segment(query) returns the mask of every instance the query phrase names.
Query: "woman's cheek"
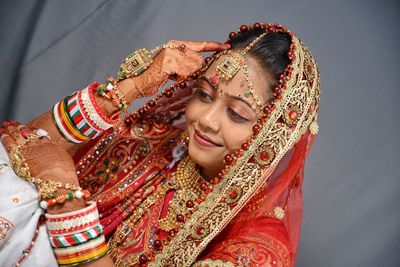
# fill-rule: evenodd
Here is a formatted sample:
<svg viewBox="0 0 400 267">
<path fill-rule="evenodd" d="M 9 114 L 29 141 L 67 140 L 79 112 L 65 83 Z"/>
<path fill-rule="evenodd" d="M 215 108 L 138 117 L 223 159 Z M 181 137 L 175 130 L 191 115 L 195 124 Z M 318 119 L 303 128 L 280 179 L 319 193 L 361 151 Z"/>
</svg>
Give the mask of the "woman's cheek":
<svg viewBox="0 0 400 267">
<path fill-rule="evenodd" d="M 241 146 L 247 139 L 251 137 L 252 133 L 252 129 L 246 126 L 244 126 L 238 127 L 234 125 L 230 125 L 226 127 L 228 131 L 224 131 L 224 137 L 225 143 L 229 151 L 229 153 L 231 153 L 241 148 Z"/>
<path fill-rule="evenodd" d="M 185 113 L 188 123 L 192 123 L 196 121 L 202 112 L 203 106 L 201 101 L 196 98 L 196 96 L 193 96 L 191 100 L 189 102 L 186 107 Z"/>
</svg>

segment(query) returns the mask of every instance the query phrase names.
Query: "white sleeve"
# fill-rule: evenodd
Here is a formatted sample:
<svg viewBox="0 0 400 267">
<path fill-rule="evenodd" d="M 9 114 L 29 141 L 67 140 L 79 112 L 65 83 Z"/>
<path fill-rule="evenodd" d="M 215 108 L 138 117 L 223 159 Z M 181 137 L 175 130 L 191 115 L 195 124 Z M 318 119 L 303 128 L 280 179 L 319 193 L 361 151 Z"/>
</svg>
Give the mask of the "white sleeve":
<svg viewBox="0 0 400 267">
<path fill-rule="evenodd" d="M 0 266 L 4 267 L 15 266 L 16 262 L 22 255 L 23 250 L 28 248 L 34 235 L 35 230 L 40 217 L 44 212 L 39 206 L 38 195 L 37 191 L 33 185 L 23 180 L 16 175 L 10 166 L 8 155 L 0 142 Z M 40 228 L 36 242 L 28 255 L 21 264 L 21 266 L 45 266 L 47 267 L 58 266 L 49 241 L 46 225 L 44 223 Z"/>
</svg>

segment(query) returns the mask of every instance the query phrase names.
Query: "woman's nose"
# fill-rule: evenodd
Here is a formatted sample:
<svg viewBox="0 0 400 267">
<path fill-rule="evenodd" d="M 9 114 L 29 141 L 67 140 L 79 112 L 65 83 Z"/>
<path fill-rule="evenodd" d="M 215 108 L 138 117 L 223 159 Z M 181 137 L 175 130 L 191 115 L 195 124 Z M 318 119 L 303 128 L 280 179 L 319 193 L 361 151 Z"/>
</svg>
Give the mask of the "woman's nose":
<svg viewBox="0 0 400 267">
<path fill-rule="evenodd" d="M 220 127 L 220 120 L 222 116 L 219 106 L 214 104 L 209 107 L 206 111 L 201 114 L 200 115 L 199 123 L 200 125 L 204 130 L 208 128 L 210 130 L 215 131 L 213 132 L 218 132 Z"/>
</svg>

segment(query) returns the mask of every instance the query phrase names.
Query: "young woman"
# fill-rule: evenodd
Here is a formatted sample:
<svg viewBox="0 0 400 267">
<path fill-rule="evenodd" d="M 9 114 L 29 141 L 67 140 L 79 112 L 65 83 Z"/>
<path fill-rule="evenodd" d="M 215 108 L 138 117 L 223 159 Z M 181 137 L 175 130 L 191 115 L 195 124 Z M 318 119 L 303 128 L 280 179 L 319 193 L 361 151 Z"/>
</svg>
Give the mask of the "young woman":
<svg viewBox="0 0 400 267">
<path fill-rule="evenodd" d="M 227 43 L 171 41 L 153 51 L 139 50 L 125 59 L 116 79 L 110 79 L 104 84 L 94 83 L 57 103 L 51 111 L 34 120 L 27 126 L 12 122 L 5 122 L 1 131 L 3 170 L 1 177 L 0 225 L 3 229 L 0 238 L 0 259 L 8 263 L 40 263 L 66 265 L 86 264 L 93 266 L 294 266 L 301 224 L 302 204 L 301 190 L 304 162 L 318 128 L 319 74 L 316 63 L 306 46 L 293 34 L 278 24 L 256 23 L 250 26 L 242 25 L 238 31 L 230 33 Z M 177 81 L 132 114 L 125 114 L 126 106 L 136 99 L 155 94 L 170 78 Z M 41 198 L 40 209 L 36 190 L 13 174 L 12 169 L 22 178 L 35 184 Z M 199 52 L 216 51 L 204 61 Z M 46 209 L 47 232 L 40 219 Z M 23 232 L 27 241 L 16 242 Z"/>
</svg>

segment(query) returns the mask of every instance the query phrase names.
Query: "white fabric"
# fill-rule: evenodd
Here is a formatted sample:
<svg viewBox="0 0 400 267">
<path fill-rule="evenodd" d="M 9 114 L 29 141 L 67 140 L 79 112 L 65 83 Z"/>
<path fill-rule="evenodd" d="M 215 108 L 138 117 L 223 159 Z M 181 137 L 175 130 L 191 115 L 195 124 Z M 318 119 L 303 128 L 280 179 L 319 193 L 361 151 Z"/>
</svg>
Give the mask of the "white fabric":
<svg viewBox="0 0 400 267">
<path fill-rule="evenodd" d="M 5 267 L 14 266 L 17 261 L 22 255 L 22 251 L 28 247 L 33 237 L 39 218 L 44 212 L 39 206 L 36 189 L 33 185 L 23 180 L 16 175 L 10 166 L 8 156 L 2 144 L 0 142 L 0 167 L 0 183 L 0 221 L 10 221 L 14 226 L 3 238 L 1 233 L 5 233 L 5 229 L 0 229 L 0 266 Z M 45 267 L 58 266 L 51 247 L 45 223 L 40 228 L 36 243 L 27 257 L 20 266 L 41 266 Z M 0 223 L 0 227 L 5 226 Z"/>
</svg>

